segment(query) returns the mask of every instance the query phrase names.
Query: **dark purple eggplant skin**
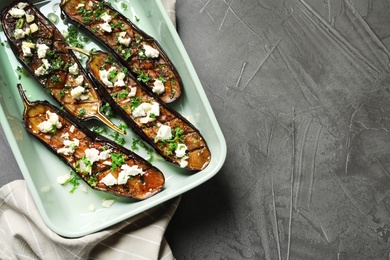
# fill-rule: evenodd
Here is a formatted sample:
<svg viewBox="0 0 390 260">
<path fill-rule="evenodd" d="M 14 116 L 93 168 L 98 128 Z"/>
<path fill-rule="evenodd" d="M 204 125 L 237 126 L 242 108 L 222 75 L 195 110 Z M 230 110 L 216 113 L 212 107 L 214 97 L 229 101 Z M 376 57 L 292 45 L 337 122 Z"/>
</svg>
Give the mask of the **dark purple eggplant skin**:
<svg viewBox="0 0 390 260">
<path fill-rule="evenodd" d="M 138 26 L 132 23 L 129 19 L 109 5 L 100 0 L 91 0 L 87 1 L 77 0 L 62 0 L 60 5 L 62 13 L 62 19 L 67 18 L 70 22 L 88 32 L 91 36 L 110 50 L 123 65 L 127 67 L 130 72 L 138 79 L 139 83 L 145 85 L 151 91 L 153 80 L 164 74 L 169 75 L 170 79 L 165 83 L 166 87 L 166 91 L 158 96 L 166 103 L 170 103 L 178 99 L 184 90 L 182 86 L 181 78 L 174 65 L 170 60 L 159 43 L 152 37 L 139 28 Z M 110 14 L 115 14 L 115 21 L 119 20 L 127 25 L 124 29 L 118 28 L 114 28 L 112 33 L 102 32 L 96 29 L 96 24 L 102 21 L 99 19 L 95 19 L 91 13 L 85 16 L 89 19 L 83 19 L 78 13 L 77 7 L 80 3 L 84 3 L 87 10 L 89 1 L 91 1 L 96 6 L 101 5 L 104 10 L 109 10 Z M 134 44 L 138 36 L 142 37 L 140 44 L 146 43 L 159 50 L 161 58 L 157 59 L 149 59 L 143 60 L 138 57 L 134 49 L 131 57 L 126 59 L 122 51 L 127 48 L 120 47 L 113 35 L 121 32 L 126 31 L 131 37 Z M 146 83 L 141 80 L 137 72 L 141 71 L 149 75 L 151 80 Z M 155 69 L 150 69 L 151 64 L 154 64 Z M 137 71 L 133 68 L 137 66 Z"/>
<path fill-rule="evenodd" d="M 129 107 L 129 102 L 127 97 L 120 98 L 114 93 L 119 93 L 127 88 L 120 87 L 112 88 L 106 87 L 101 81 L 99 75 L 100 70 L 107 65 L 115 67 L 120 71 L 121 65 L 117 59 L 106 52 L 98 51 L 88 53 L 90 56 L 86 64 L 86 69 L 90 76 L 95 82 L 105 100 L 107 100 L 114 111 L 129 125 L 131 129 L 150 145 L 167 161 L 180 166 L 180 159 L 176 158 L 172 154 L 168 154 L 167 145 L 161 146 L 161 142 L 155 141 L 155 136 L 157 127 L 157 123 L 166 124 L 170 124 L 173 130 L 175 124 L 183 130 L 183 136 L 184 142 L 189 149 L 188 154 L 188 165 L 182 168 L 197 171 L 205 169 L 211 160 L 211 154 L 206 142 L 197 128 L 179 113 L 171 108 L 158 97 L 137 83 L 132 75 L 127 73 L 125 79 L 126 87 L 137 87 L 137 92 L 135 97 L 139 97 L 142 101 L 149 102 L 155 102 L 159 104 L 160 108 L 160 116 L 157 116 L 155 121 L 146 124 L 142 124 L 136 119 L 132 117 L 132 113 Z M 116 97 L 113 99 L 112 93 Z M 192 144 L 195 140 L 197 144 Z"/>
<path fill-rule="evenodd" d="M 41 86 L 47 90 L 60 105 L 72 115 L 83 121 L 94 119 L 100 120 L 114 130 L 124 134 L 106 117 L 100 113 L 99 109 L 103 102 L 99 94 L 79 61 L 72 51 L 68 50 L 66 42 L 60 31 L 33 5 L 27 1 L 15 1 L 1 11 L 1 20 L 5 34 L 9 44 L 17 59 L 30 74 L 34 78 L 39 82 Z M 32 56 L 25 56 L 22 50 L 23 42 L 49 44 L 51 54 L 50 58 L 46 55 L 46 59 L 52 63 L 52 69 L 48 74 L 37 76 L 34 71 L 42 64 L 42 58 L 38 57 L 36 47 L 32 48 Z M 76 75 L 71 75 L 68 70 L 69 64 L 77 64 L 78 70 L 77 76 L 82 75 L 84 80 L 82 84 L 87 90 L 89 96 L 87 100 L 77 100 L 72 97 L 71 93 L 71 89 L 76 87 L 75 78 Z M 9 12 L 12 8 L 18 6 L 19 3 L 26 3 L 29 5 L 25 9 L 26 13 L 34 16 L 34 20 L 28 24 L 24 16 L 17 18 L 12 17 Z M 24 19 L 22 29 L 25 30 L 35 23 L 38 27 L 38 31 L 31 33 L 20 39 L 17 39 L 13 36 L 19 19 Z M 58 68 L 54 68 L 53 61 L 58 61 Z"/>
<path fill-rule="evenodd" d="M 73 116 L 59 109 L 48 102 L 39 100 L 32 102 L 28 100 L 21 85 L 17 86 L 25 108 L 23 114 L 23 123 L 25 128 L 30 135 L 37 139 L 54 154 L 70 167 L 93 189 L 110 193 L 120 196 L 133 198 L 137 200 L 143 200 L 148 198 L 161 191 L 166 181 L 162 172 L 144 159 L 133 152 L 119 145 L 106 137 L 98 135 L 83 125 Z M 108 172 L 110 167 L 101 163 L 96 162 L 92 168 L 92 175 L 84 174 L 77 170 L 77 160 L 81 157 L 83 148 L 94 148 L 98 149 L 104 146 L 107 149 L 109 149 L 125 156 L 126 161 L 141 168 L 145 171 L 145 175 L 132 177 L 126 184 L 108 186 L 103 183 L 98 182 L 94 186 L 91 181 L 91 176 L 95 176 L 96 180 L 100 180 Z M 59 116 L 62 127 L 53 133 L 47 134 L 39 132 L 34 124 L 48 110 L 55 113 Z M 66 129 L 68 134 L 71 126 L 75 127 L 71 134 L 74 137 L 80 138 L 80 146 L 75 149 L 74 155 L 65 155 L 58 153 L 56 148 L 60 145 L 61 136 Z"/>
</svg>

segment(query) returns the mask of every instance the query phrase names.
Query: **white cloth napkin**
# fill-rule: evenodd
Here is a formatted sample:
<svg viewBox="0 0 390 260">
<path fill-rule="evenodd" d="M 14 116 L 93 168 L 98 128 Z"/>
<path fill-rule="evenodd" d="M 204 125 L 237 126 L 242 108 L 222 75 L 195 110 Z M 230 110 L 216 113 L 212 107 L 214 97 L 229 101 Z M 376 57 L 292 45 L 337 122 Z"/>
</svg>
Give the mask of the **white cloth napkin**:
<svg viewBox="0 0 390 260">
<path fill-rule="evenodd" d="M 65 238 L 58 235 L 48 228 L 41 217 L 34 203 L 24 180 L 16 180 L 0 188 L 0 259 L 100 259 L 160 259 L 169 260 L 174 258 L 168 244 L 164 238 L 164 233 L 168 224 L 178 205 L 180 197 L 174 199 L 102 231 L 79 238 Z"/>
<path fill-rule="evenodd" d="M 160 259 L 169 260 L 174 258 L 170 248 L 164 237 L 164 233 L 180 201 L 180 197 L 173 199 L 134 217 L 101 231 L 79 238 L 64 238 L 55 233 L 48 228 L 41 217 L 24 180 L 16 180 L 0 188 L 0 259 L 101 259 Z M 174 24 L 176 24 L 175 15 L 175 0 L 162 0 L 163 4 Z"/>
</svg>

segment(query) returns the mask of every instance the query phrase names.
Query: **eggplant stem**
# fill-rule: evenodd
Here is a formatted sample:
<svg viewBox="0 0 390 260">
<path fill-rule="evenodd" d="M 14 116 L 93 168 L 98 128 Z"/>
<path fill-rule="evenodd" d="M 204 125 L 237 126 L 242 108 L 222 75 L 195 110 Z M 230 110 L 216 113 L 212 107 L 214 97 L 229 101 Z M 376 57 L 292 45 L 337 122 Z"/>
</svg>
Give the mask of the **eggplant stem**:
<svg viewBox="0 0 390 260">
<path fill-rule="evenodd" d="M 124 131 L 116 126 L 116 125 L 111 122 L 107 117 L 100 113 L 100 111 L 94 116 L 98 119 L 102 121 L 102 122 L 113 130 L 119 133 L 119 134 L 126 135 Z"/>
<path fill-rule="evenodd" d="M 26 109 L 30 106 L 32 106 L 32 103 L 28 100 L 24 90 L 21 84 L 19 83 L 18 82 L 17 86 L 20 97 L 21 96 L 23 103 L 25 109 Z"/>
<path fill-rule="evenodd" d="M 76 51 L 81 53 L 89 57 L 91 56 L 88 50 L 87 50 L 80 48 L 72 46 L 66 46 L 67 49 Z"/>
</svg>

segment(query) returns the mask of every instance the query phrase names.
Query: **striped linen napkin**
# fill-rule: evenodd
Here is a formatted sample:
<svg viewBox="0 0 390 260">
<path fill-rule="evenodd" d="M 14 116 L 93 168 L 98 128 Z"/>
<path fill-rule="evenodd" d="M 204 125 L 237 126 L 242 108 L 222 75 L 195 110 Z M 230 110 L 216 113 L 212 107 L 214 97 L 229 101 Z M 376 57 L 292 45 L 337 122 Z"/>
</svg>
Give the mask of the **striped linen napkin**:
<svg viewBox="0 0 390 260">
<path fill-rule="evenodd" d="M 172 252 L 164 236 L 165 231 L 180 201 L 180 197 L 175 198 L 138 215 L 117 224 L 102 231 L 78 238 L 64 238 L 55 233 L 48 228 L 41 217 L 24 180 L 15 180 L 0 188 L 0 259 L 108 259 L 162 259 L 167 260 L 174 259 Z M 163 4 L 174 24 L 176 24 L 175 15 L 175 0 L 162 0 Z"/>
</svg>

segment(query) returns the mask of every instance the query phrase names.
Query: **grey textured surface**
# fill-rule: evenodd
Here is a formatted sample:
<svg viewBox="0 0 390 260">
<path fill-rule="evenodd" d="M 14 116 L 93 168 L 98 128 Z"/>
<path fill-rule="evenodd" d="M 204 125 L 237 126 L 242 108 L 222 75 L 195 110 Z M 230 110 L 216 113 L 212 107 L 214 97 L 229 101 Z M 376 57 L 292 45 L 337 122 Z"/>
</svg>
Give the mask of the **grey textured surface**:
<svg viewBox="0 0 390 260">
<path fill-rule="evenodd" d="M 167 238 L 177 259 L 389 259 L 390 155 L 389 115 L 390 105 L 389 85 L 390 9 L 389 1 L 352 0 L 348 1 L 280 1 L 199 0 L 195 1 L 177 1 L 177 21 L 179 33 L 203 84 L 227 140 L 228 154 L 224 167 L 211 181 L 183 195 L 180 207 L 170 223 Z"/>
<path fill-rule="evenodd" d="M 240 0 L 177 0 L 177 23 L 179 33 L 205 89 L 225 136 L 228 147 L 227 159 L 221 171 L 209 181 L 183 195 L 181 203 L 168 228 L 167 239 L 177 259 L 389 259 L 390 228 L 390 92 L 389 50 L 390 46 L 390 3 L 386 0 L 293 0 L 289 1 L 269 0 L 246 1 Z M 0 181 L 5 183 L 21 176 L 4 138 L 1 134 Z"/>
</svg>

